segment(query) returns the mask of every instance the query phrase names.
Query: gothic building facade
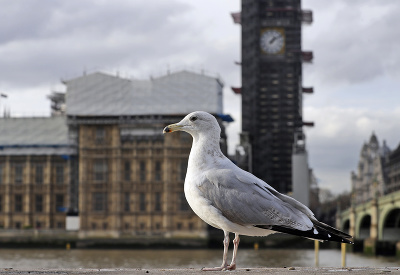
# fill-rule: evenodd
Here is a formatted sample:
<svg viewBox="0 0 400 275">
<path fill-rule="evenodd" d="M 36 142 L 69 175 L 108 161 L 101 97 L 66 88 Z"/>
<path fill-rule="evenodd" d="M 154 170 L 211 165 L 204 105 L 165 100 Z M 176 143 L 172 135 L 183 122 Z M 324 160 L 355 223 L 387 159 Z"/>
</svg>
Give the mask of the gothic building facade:
<svg viewBox="0 0 400 275">
<path fill-rule="evenodd" d="M 388 193 L 398 191 L 400 190 L 400 143 L 399 145 L 391 154 L 389 158 L 388 169 L 389 173 L 388 175 L 388 179 L 387 188 L 386 189 Z"/>
<path fill-rule="evenodd" d="M 359 204 L 370 200 L 376 196 L 381 196 L 387 193 L 388 179 L 389 171 L 388 164 L 391 151 L 384 140 L 381 146 L 378 141 L 377 136 L 373 133 L 370 138 L 369 142 L 364 143 L 361 150 L 359 159 L 357 172 L 351 171 L 352 197 L 354 203 Z"/>
<path fill-rule="evenodd" d="M 182 71 L 147 80 L 128 79 L 102 73 L 94 73 L 63 81 L 66 87 L 64 112 L 48 118 L 13 118 L 1 119 L 0 128 L 0 226 L 6 229 L 34 228 L 39 229 L 65 229 L 69 214 L 78 215 L 80 224 L 76 229 L 80 237 L 136 237 L 150 236 L 173 237 L 206 237 L 208 226 L 194 214 L 187 204 L 183 191 L 188 157 L 192 141 L 190 134 L 178 132 L 171 135 L 163 135 L 162 130 L 166 125 L 177 122 L 192 111 L 203 110 L 215 115 L 221 126 L 221 149 L 226 152 L 226 139 L 223 121 L 227 116 L 222 115 L 222 82 L 219 78 L 186 71 Z"/>
<path fill-rule="evenodd" d="M 73 200 L 73 173 L 72 168 L 75 161 L 75 149 L 68 144 L 68 130 L 65 117 L 29 118 L 0 118 L 0 228 L 9 229 L 65 229 L 66 215 L 67 208 Z"/>
</svg>

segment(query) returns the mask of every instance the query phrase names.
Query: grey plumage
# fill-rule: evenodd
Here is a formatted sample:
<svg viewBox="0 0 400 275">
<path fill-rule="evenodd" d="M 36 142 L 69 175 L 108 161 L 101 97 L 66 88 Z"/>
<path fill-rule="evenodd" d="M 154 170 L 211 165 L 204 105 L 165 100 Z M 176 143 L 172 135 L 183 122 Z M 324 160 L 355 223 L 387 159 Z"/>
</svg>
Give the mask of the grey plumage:
<svg viewBox="0 0 400 275">
<path fill-rule="evenodd" d="M 164 133 L 179 131 L 185 131 L 192 135 L 193 143 L 190 155 L 184 189 L 186 198 L 193 211 L 202 219 L 209 224 L 224 231 L 224 255 L 221 267 L 203 269 L 207 270 L 232 270 L 236 268 L 236 257 L 239 241 L 239 235 L 260 236 L 266 236 L 278 232 L 282 232 L 318 240 L 329 240 L 350 243 L 351 236 L 317 220 L 311 210 L 307 207 L 289 196 L 280 193 L 260 179 L 238 167 L 222 154 L 219 144 L 220 134 L 220 128 L 215 118 L 210 114 L 203 112 L 193 112 L 176 124 L 169 125 L 164 129 Z M 229 232 L 235 233 L 233 257 L 230 265 L 227 264 L 227 253 L 229 242 Z"/>
</svg>

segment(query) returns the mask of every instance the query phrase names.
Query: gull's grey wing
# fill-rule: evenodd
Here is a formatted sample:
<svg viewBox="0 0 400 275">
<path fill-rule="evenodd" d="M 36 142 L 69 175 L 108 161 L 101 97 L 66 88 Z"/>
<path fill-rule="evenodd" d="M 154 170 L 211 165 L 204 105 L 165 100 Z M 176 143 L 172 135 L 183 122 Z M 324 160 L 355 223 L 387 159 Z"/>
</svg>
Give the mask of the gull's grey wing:
<svg viewBox="0 0 400 275">
<path fill-rule="evenodd" d="M 213 169 L 206 172 L 205 178 L 199 188 L 202 192 L 204 197 L 208 199 L 214 207 L 220 210 L 224 216 L 233 222 L 243 225 L 252 225 L 281 226 L 304 231 L 312 229 L 313 225 L 309 216 L 314 214 L 307 208 L 309 212 L 305 211 L 300 203 L 286 196 L 280 198 L 281 194 L 264 182 L 253 175 L 236 167 L 238 169 Z"/>
</svg>

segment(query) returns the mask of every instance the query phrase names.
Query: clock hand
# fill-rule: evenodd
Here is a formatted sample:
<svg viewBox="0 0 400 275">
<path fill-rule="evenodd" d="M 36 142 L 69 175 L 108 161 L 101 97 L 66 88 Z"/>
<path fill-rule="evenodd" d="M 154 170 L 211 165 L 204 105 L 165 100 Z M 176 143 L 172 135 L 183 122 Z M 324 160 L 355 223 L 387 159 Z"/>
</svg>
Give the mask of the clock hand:
<svg viewBox="0 0 400 275">
<path fill-rule="evenodd" d="M 269 44 L 271 44 L 278 38 L 276 36 L 272 38 L 269 42 Z"/>
</svg>

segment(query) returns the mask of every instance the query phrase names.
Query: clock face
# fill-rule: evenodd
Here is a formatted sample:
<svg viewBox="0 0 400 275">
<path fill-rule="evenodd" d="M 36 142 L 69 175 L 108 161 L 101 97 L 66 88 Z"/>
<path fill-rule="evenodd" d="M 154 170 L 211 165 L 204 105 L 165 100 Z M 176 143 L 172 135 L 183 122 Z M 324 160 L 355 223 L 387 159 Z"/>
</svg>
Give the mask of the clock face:
<svg viewBox="0 0 400 275">
<path fill-rule="evenodd" d="M 263 52 L 269 54 L 275 54 L 282 53 L 284 46 L 285 40 L 284 42 L 283 30 L 273 29 L 266 29 L 268 30 L 264 30 L 261 34 L 260 41 L 260 45 Z"/>
</svg>

